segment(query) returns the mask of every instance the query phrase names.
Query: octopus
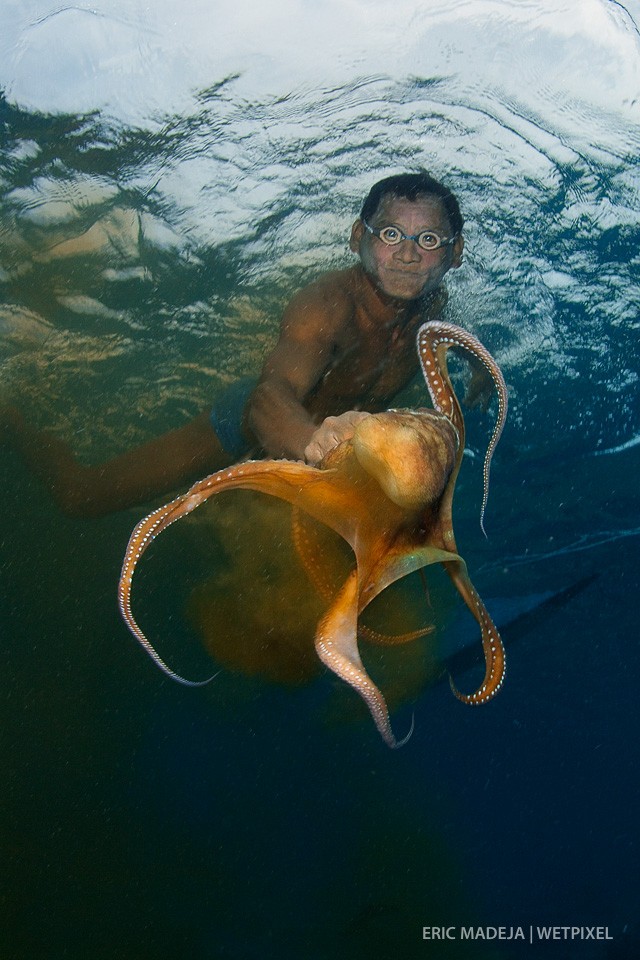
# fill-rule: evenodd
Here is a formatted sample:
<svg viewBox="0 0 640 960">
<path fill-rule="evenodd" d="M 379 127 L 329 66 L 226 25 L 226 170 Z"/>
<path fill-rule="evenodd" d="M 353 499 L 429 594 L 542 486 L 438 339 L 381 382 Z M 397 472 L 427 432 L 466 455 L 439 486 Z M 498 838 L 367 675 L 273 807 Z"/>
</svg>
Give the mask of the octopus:
<svg viewBox="0 0 640 960">
<path fill-rule="evenodd" d="M 318 466 L 286 460 L 246 461 L 217 472 L 194 484 L 188 491 L 138 522 L 127 546 L 119 584 L 119 607 L 127 626 L 158 667 L 170 678 L 188 685 L 201 685 L 210 681 L 189 681 L 170 668 L 141 630 L 131 612 L 131 594 L 134 571 L 145 550 L 163 530 L 221 491 L 238 488 L 257 491 L 291 503 L 293 541 L 302 563 L 327 606 L 315 630 L 314 646 L 321 663 L 361 695 L 384 742 L 392 749 L 403 745 L 411 734 L 399 741 L 392 730 L 386 699 L 365 670 L 358 644 L 359 635 L 380 643 L 402 643 L 415 638 L 420 630 L 397 636 L 379 635 L 359 623 L 359 617 L 368 605 L 391 584 L 431 564 L 441 564 L 479 626 L 485 665 L 484 677 L 475 692 L 461 693 L 450 676 L 451 690 L 460 701 L 473 706 L 488 703 L 502 687 L 505 671 L 505 654 L 499 633 L 471 580 L 456 545 L 452 519 L 453 496 L 465 448 L 465 422 L 447 369 L 447 352 L 460 347 L 481 364 L 493 381 L 498 401 L 497 416 L 483 461 L 483 490 L 479 521 L 483 530 L 489 489 L 490 464 L 507 416 L 507 387 L 497 363 L 476 337 L 456 325 L 441 321 L 423 323 L 417 334 L 417 351 L 433 408 L 394 409 L 368 416 L 358 423 L 352 437 L 332 449 Z M 326 525 L 348 543 L 356 560 L 337 590 L 332 586 L 315 532 L 318 523 Z"/>
</svg>

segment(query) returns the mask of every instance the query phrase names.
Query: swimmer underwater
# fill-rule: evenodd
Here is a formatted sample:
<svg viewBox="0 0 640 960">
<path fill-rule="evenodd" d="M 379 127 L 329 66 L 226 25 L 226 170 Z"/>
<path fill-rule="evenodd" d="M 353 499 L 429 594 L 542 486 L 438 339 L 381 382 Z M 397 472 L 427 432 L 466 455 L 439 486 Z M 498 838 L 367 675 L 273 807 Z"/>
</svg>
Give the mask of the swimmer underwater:
<svg viewBox="0 0 640 960">
<path fill-rule="evenodd" d="M 394 397 L 412 380 L 419 366 L 415 342 L 418 328 L 424 321 L 439 319 L 448 299 L 443 280 L 448 270 L 460 267 L 463 251 L 463 219 L 456 198 L 448 188 L 423 172 L 388 177 L 374 184 L 351 230 L 350 248 L 359 261 L 349 268 L 327 272 L 294 295 L 284 312 L 278 340 L 256 381 L 239 381 L 228 388 L 213 407 L 182 426 L 99 465 L 87 466 L 76 460 L 68 443 L 31 427 L 15 408 L 3 412 L 2 435 L 45 485 L 64 514 L 81 517 L 95 517 L 141 503 L 229 465 L 249 455 L 300 460 L 316 465 L 331 448 L 352 436 L 356 423 L 367 415 L 387 409 Z M 476 380 L 483 375 L 475 370 L 467 398 L 482 391 Z"/>
</svg>

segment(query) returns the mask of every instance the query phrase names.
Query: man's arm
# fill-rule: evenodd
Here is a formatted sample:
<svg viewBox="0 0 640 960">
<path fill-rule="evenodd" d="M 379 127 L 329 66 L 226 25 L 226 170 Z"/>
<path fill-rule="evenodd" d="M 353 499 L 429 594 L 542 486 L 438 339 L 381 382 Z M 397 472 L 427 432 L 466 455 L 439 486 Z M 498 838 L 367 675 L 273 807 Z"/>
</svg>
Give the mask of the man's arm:
<svg viewBox="0 0 640 960">
<path fill-rule="evenodd" d="M 350 320 L 352 308 L 350 297 L 339 283 L 324 278 L 297 294 L 285 310 L 278 343 L 265 362 L 259 383 L 249 401 L 246 416 L 248 426 L 270 456 L 301 460 L 317 428 L 302 403 L 330 365 L 339 333 Z"/>
</svg>

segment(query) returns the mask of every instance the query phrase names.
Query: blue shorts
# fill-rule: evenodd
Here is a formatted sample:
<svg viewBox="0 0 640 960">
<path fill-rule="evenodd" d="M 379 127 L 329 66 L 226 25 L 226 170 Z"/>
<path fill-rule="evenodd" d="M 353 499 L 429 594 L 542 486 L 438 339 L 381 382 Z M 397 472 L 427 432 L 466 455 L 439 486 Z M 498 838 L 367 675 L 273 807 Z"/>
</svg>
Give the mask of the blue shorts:
<svg viewBox="0 0 640 960">
<path fill-rule="evenodd" d="M 248 452 L 252 446 L 245 436 L 242 430 L 242 424 L 245 407 L 250 395 L 257 385 L 257 377 L 243 377 L 225 387 L 212 409 L 210 416 L 210 422 L 224 450 L 236 460 Z"/>
</svg>

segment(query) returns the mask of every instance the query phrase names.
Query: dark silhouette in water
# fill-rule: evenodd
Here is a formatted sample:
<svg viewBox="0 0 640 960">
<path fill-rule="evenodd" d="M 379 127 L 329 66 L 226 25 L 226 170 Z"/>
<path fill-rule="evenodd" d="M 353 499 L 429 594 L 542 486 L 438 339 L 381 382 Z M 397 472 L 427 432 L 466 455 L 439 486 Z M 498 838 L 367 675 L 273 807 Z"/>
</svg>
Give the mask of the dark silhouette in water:
<svg viewBox="0 0 640 960">
<path fill-rule="evenodd" d="M 499 617 L 495 618 L 505 646 L 510 647 L 532 631 L 544 625 L 548 616 L 556 609 L 560 609 L 569 603 L 597 579 L 597 575 L 590 575 L 555 593 L 532 608 L 504 622 Z M 462 675 L 482 662 L 478 652 L 473 646 L 465 644 L 463 648 L 450 655 L 442 663 L 441 681 L 452 675 Z"/>
</svg>

